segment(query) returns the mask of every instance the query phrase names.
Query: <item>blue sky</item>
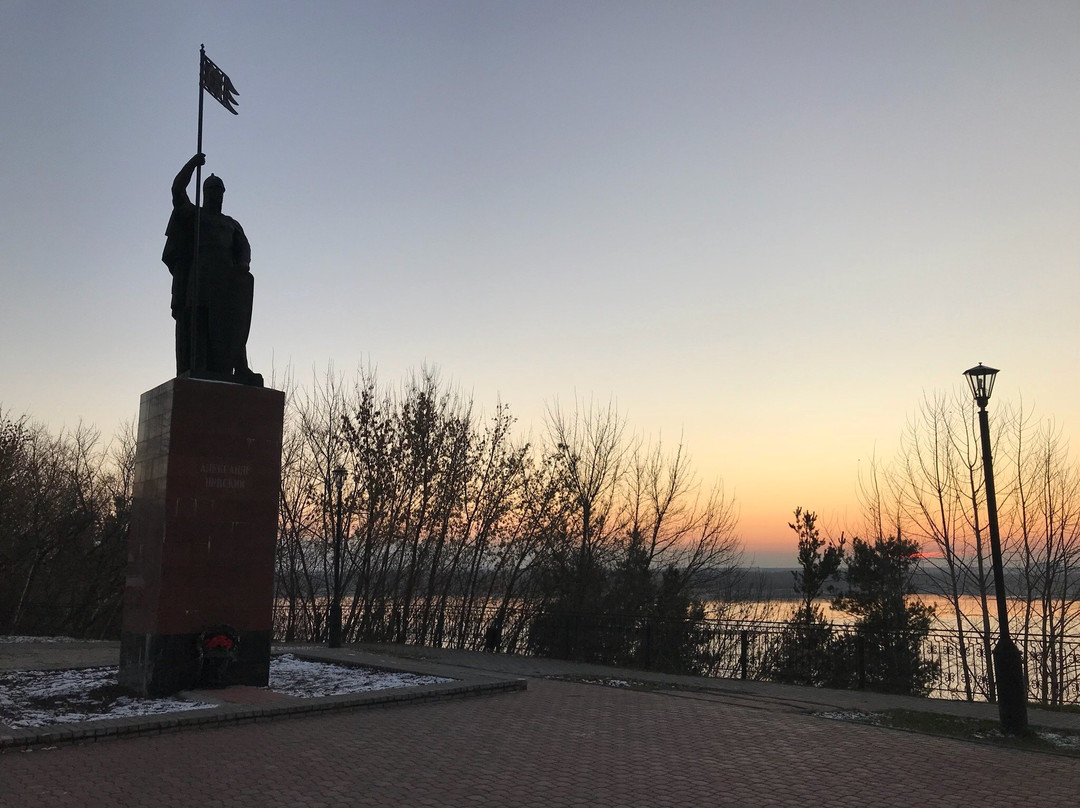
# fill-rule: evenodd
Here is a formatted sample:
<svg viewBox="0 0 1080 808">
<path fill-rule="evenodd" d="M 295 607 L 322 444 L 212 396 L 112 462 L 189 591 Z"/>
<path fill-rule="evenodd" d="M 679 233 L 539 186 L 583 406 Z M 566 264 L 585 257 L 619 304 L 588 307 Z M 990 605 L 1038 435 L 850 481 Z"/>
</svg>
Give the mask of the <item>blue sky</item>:
<svg viewBox="0 0 1080 808">
<path fill-rule="evenodd" d="M 510 404 L 525 430 L 539 431 L 546 402 L 613 398 L 636 430 L 671 441 L 683 435 L 704 481 L 721 478 L 740 504 L 743 534 L 763 563 L 794 555 L 785 525 L 795 504 L 817 509 L 837 529 L 856 521 L 859 465 L 891 453 L 906 419 L 926 393 L 960 386 L 960 372 L 980 361 L 1002 368 L 995 399 L 1024 401 L 1071 433 L 1080 419 L 1074 364 L 1080 294 L 1080 5 L 1073 3 L 337 3 L 71 3 L 6 0 L 0 8 L 3 120 L 0 406 L 58 427 L 86 419 L 108 433 L 136 413 L 138 396 L 173 372 L 168 272 L 160 261 L 172 177 L 195 149 L 199 44 L 230 75 L 240 93 L 238 117 L 208 100 L 204 138 L 208 168 L 226 181 L 225 211 L 241 221 L 252 243 L 257 299 L 248 354 L 264 375 L 290 366 L 302 380 L 332 362 L 340 372 L 371 363 L 388 382 L 428 362 L 490 409 L 498 398 Z"/>
</svg>

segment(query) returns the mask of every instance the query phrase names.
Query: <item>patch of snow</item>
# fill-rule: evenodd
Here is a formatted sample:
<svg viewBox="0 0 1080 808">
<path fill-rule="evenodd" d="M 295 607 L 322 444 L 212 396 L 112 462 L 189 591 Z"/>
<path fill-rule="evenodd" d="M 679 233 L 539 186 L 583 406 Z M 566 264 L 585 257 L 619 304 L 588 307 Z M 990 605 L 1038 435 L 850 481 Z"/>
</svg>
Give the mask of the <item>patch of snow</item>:
<svg viewBox="0 0 1080 808">
<path fill-rule="evenodd" d="M 1035 734 L 1043 740 L 1050 744 L 1059 748 L 1075 751 L 1080 751 L 1080 736 L 1059 733 L 1047 731 L 1039 731 Z"/>
<path fill-rule="evenodd" d="M 630 683 L 626 680 L 605 678 L 600 679 L 582 678 L 580 683 L 622 688 L 627 688 L 631 687 Z"/>
<path fill-rule="evenodd" d="M 833 720 L 844 721 L 848 721 L 860 723 L 878 724 L 882 718 L 882 714 L 878 713 L 869 713 L 857 710 L 855 711 L 833 711 L 817 712 L 813 714 L 817 717 Z"/>
<path fill-rule="evenodd" d="M 106 667 L 59 671 L 0 671 L 0 722 L 14 728 L 26 728 L 77 722 L 213 708 L 212 704 L 168 698 L 153 699 L 130 696 L 123 692 L 117 684 L 117 667 Z"/>
<path fill-rule="evenodd" d="M 388 672 L 375 669 L 304 660 L 289 653 L 272 658 L 269 687 L 273 691 L 287 695 L 308 698 L 450 682 L 451 679 L 407 673 Z"/>
<path fill-rule="evenodd" d="M 0 722 L 12 728 L 27 728 L 77 722 L 215 708 L 214 704 L 172 698 L 142 698 L 129 695 L 118 684 L 116 666 L 70 670 L 37 671 L 31 670 L 0 671 Z M 270 689 L 290 696 L 309 698 L 448 682 L 452 679 L 301 660 L 290 653 L 270 659 Z"/>
<path fill-rule="evenodd" d="M 31 643 L 67 643 L 84 642 L 86 641 L 75 638 L 60 636 L 35 636 L 13 635 L 0 635 L 0 644 Z"/>
</svg>

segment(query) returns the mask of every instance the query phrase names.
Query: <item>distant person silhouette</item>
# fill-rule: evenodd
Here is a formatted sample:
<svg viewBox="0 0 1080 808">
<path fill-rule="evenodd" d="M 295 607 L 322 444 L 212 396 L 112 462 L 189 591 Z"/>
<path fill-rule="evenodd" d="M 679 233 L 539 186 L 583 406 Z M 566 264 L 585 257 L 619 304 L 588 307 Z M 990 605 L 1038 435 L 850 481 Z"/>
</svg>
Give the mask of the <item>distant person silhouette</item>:
<svg viewBox="0 0 1080 808">
<path fill-rule="evenodd" d="M 199 153 L 192 157 L 177 174 L 172 185 L 173 211 L 166 230 L 166 243 L 162 258 L 173 276 L 171 307 L 175 322 L 177 375 L 204 376 L 262 387 L 262 377 L 250 370 L 247 363 L 246 344 L 250 329 L 254 282 L 250 270 L 250 245 L 239 223 L 221 212 L 225 187 L 222 179 L 212 174 L 204 181 L 201 214 L 188 197 L 187 187 L 197 166 L 205 165 L 205 154 Z M 199 221 L 199 261 L 197 279 L 194 271 L 195 231 L 197 214 Z M 196 330 L 193 347 L 192 327 Z"/>
<path fill-rule="evenodd" d="M 505 613 L 501 608 L 495 617 L 485 631 L 485 651 L 492 652 L 497 652 L 501 643 L 502 634 L 505 621 Z"/>
</svg>

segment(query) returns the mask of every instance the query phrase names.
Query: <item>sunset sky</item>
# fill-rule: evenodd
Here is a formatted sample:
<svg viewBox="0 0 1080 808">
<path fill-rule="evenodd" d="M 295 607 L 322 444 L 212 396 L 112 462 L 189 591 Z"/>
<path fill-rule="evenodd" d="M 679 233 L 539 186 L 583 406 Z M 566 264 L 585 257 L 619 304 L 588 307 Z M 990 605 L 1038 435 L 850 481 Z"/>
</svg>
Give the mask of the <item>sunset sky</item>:
<svg viewBox="0 0 1080 808">
<path fill-rule="evenodd" d="M 796 548 L 786 524 L 796 504 L 815 509 L 835 531 L 859 525 L 858 476 L 874 458 L 887 460 L 922 396 L 962 386 L 961 371 L 981 361 L 1002 369 L 991 408 L 1019 399 L 1071 435 L 1080 427 L 1077 351 L 1080 334 L 1080 4 L 1073 2 L 542 2 L 85 3 L 3 0 L 0 13 L 3 179 L 0 185 L 0 409 L 60 428 L 84 419 L 110 434 L 137 413 L 139 395 L 174 374 L 168 271 L 160 261 L 171 179 L 196 148 L 198 45 L 230 76 L 241 94 L 236 118 L 208 98 L 204 136 L 207 167 L 226 181 L 225 211 L 240 220 L 252 244 L 256 299 L 249 353 L 255 370 L 309 379 L 331 363 L 345 374 L 370 363 L 388 383 L 431 364 L 490 411 L 500 399 L 517 414 L 523 432 L 540 433 L 546 404 L 614 400 L 635 432 L 687 444 L 704 484 L 721 479 L 738 504 L 750 562 L 791 564 Z"/>
</svg>

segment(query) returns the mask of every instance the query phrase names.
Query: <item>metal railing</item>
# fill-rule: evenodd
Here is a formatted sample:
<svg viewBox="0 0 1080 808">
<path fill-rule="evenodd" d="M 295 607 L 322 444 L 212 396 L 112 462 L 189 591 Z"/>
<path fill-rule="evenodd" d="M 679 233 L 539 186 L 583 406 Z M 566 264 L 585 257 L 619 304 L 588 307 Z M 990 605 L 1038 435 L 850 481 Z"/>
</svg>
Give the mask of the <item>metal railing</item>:
<svg viewBox="0 0 1080 808">
<path fill-rule="evenodd" d="M 494 607 L 465 610 L 449 606 L 435 618 L 402 620 L 396 610 L 377 623 L 367 622 L 364 637 L 346 632 L 345 641 L 380 641 L 563 658 L 648 670 L 718 677 L 907 692 L 948 699 L 987 700 L 993 695 L 981 634 L 965 633 L 963 652 L 957 631 L 934 627 L 923 638 L 900 632 L 868 633 L 851 624 L 827 624 L 826 636 L 806 637 L 794 632 L 792 623 L 710 619 L 666 620 L 639 616 L 547 614 L 535 607 L 504 610 L 501 616 Z M 1049 641 L 1033 633 L 1013 636 L 1023 655 L 1030 702 L 1054 705 L 1080 704 L 1080 637 L 1057 637 Z M 294 640 L 322 641 L 326 638 L 302 631 Z"/>
</svg>

